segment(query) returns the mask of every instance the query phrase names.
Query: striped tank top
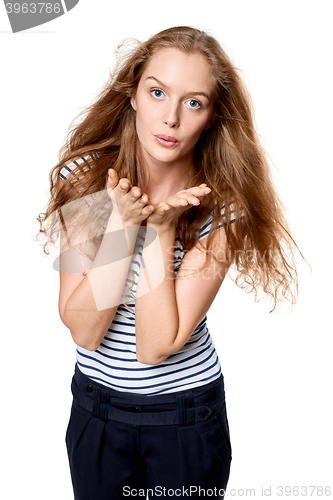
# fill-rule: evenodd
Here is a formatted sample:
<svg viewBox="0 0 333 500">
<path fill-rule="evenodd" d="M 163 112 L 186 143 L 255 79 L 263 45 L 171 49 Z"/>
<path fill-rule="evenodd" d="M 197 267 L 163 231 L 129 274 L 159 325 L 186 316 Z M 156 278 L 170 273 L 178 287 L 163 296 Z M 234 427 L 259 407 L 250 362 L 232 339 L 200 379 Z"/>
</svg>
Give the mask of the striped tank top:
<svg viewBox="0 0 333 500">
<path fill-rule="evenodd" d="M 207 323 L 207 314 L 195 328 L 185 345 L 162 362 L 156 365 L 141 364 L 136 358 L 135 309 L 135 299 L 142 254 L 145 238 L 146 226 L 141 226 L 138 232 L 136 243 L 133 253 L 128 276 L 134 276 L 134 285 L 132 278 L 129 284 L 132 288 L 126 293 L 124 302 L 133 310 L 128 309 L 124 304 L 120 304 L 106 334 L 95 352 L 76 346 L 76 359 L 80 371 L 90 378 L 115 390 L 148 395 L 165 394 L 188 389 L 207 384 L 218 378 L 221 373 L 221 367 Z M 176 236 L 174 248 L 174 275 L 175 279 L 185 253 L 178 236 Z M 62 168 L 58 176 L 65 180 L 71 170 L 87 159 L 83 157 Z M 211 215 L 200 229 L 199 241 L 208 235 L 212 220 Z"/>
</svg>

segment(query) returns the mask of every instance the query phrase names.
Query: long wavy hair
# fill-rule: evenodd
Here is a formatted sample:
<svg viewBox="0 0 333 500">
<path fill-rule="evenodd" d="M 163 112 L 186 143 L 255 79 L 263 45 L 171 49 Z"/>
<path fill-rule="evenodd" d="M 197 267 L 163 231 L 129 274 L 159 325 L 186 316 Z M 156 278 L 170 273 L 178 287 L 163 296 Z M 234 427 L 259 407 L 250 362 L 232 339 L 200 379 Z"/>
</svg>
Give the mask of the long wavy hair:
<svg viewBox="0 0 333 500">
<path fill-rule="evenodd" d="M 47 239 L 42 250 L 48 255 L 47 245 L 55 243 L 59 231 L 58 218 L 59 209 L 71 201 L 84 197 L 91 196 L 106 189 L 107 174 L 110 167 L 115 169 L 120 178 L 126 177 L 144 192 L 148 184 L 147 171 L 135 127 L 135 112 L 130 103 L 130 98 L 137 88 L 141 76 L 150 60 L 159 50 L 170 47 L 177 48 L 187 54 L 201 53 L 205 56 L 211 68 L 215 83 L 214 124 L 208 129 L 203 131 L 195 147 L 194 154 L 195 175 L 189 181 L 187 188 L 205 183 L 212 189 L 210 195 L 204 198 L 200 205 L 187 210 L 178 218 L 177 233 L 184 249 L 188 252 L 197 242 L 200 228 L 211 214 L 212 224 L 207 243 L 205 265 L 213 258 L 221 261 L 213 250 L 213 243 L 219 224 L 223 224 L 226 232 L 229 263 L 234 265 L 237 275 L 234 281 L 237 286 L 255 294 L 255 301 L 270 297 L 273 302 L 272 313 L 284 299 L 295 305 L 298 295 L 298 279 L 294 256 L 297 246 L 290 233 L 284 207 L 274 187 L 267 157 L 256 133 L 251 99 L 238 71 L 218 41 L 208 33 L 188 26 L 181 26 L 163 30 L 142 43 L 132 39 L 119 45 L 117 63 L 108 81 L 92 104 L 79 114 L 71 124 L 65 142 L 58 155 L 59 161 L 50 172 L 50 198 L 45 212 L 39 215 L 40 230 L 37 236 L 43 234 Z M 89 157 L 86 161 L 79 164 L 68 176 L 65 182 L 59 183 L 59 172 L 67 164 L 80 157 Z M 99 217 L 100 228 L 95 234 L 95 239 L 99 243 L 106 218 Z M 105 199 L 98 206 L 106 206 Z M 78 124 L 73 124 L 78 118 L 82 118 Z"/>
</svg>

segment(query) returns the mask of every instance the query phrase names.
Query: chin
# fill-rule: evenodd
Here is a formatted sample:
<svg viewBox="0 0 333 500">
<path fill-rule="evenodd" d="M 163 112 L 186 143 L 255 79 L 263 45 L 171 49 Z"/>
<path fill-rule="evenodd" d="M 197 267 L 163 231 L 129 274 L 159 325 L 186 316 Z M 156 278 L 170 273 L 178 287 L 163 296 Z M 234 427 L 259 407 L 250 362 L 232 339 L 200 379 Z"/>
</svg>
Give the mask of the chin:
<svg viewBox="0 0 333 500">
<path fill-rule="evenodd" d="M 172 157 L 171 155 L 155 155 L 150 157 L 154 159 L 154 160 L 158 162 L 167 164 L 176 162 L 179 158 Z"/>
<path fill-rule="evenodd" d="M 158 162 L 167 163 L 173 162 L 179 159 L 179 155 L 174 155 L 176 154 L 172 151 L 168 151 L 168 150 L 164 151 L 152 149 L 147 149 L 143 147 L 143 149 L 147 156 L 151 159 Z"/>
</svg>

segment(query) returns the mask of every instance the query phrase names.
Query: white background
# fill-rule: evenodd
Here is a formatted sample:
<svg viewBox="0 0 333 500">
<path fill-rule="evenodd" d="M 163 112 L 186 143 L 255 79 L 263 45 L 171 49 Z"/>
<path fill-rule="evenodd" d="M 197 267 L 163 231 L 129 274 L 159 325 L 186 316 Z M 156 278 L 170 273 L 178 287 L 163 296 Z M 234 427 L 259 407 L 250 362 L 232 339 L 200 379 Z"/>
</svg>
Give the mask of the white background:
<svg viewBox="0 0 333 500">
<path fill-rule="evenodd" d="M 228 490 L 254 488 L 257 498 L 262 496 L 261 488 L 271 488 L 271 497 L 278 498 L 276 486 L 332 486 L 332 296 L 331 277 L 332 247 L 331 224 L 332 176 L 332 50 L 330 1 L 227 1 L 221 0 L 152 2 L 147 0 L 119 2 L 107 0 L 82 0 L 70 13 L 47 24 L 22 33 L 12 34 L 4 7 L 0 4 L 1 92 L 2 253 L 2 269 L 1 418 L 2 481 L 0 494 L 3 499 L 65 500 L 73 498 L 64 439 L 71 403 L 70 384 L 75 362 L 75 345 L 58 315 L 59 276 L 32 237 L 39 228 L 36 218 L 47 203 L 49 170 L 57 163 L 57 153 L 63 143 L 70 122 L 100 91 L 114 63 L 114 51 L 118 43 L 128 36 L 144 40 L 154 33 L 171 26 L 184 24 L 207 30 L 218 38 L 241 72 L 254 99 L 257 127 L 266 150 L 273 159 L 276 184 L 286 206 L 293 236 L 313 270 L 298 256 L 300 284 L 300 301 L 292 313 L 271 315 L 268 301 L 256 304 L 252 295 L 238 289 L 228 276 L 208 314 L 208 324 L 219 355 L 225 380 L 227 407 L 233 451 L 233 457 Z M 314 492 L 311 498 L 324 498 Z"/>
</svg>

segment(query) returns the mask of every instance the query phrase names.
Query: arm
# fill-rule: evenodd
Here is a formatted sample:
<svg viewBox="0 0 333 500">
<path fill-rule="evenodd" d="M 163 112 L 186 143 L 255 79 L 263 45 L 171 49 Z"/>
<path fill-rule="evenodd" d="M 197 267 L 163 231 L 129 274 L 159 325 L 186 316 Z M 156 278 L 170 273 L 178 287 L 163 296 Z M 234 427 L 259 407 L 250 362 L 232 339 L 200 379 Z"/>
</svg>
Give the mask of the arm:
<svg viewBox="0 0 333 500">
<path fill-rule="evenodd" d="M 175 235 L 176 231 L 174 227 L 164 229 L 163 226 L 150 224 L 148 219 L 146 227 L 153 227 L 157 232 L 157 236 L 160 242 L 165 274 L 164 278 L 161 284 L 144 295 L 139 293 L 143 279 L 143 271 L 141 262 L 135 309 L 136 349 L 136 353 L 138 361 L 146 364 L 156 364 L 165 359 L 164 355 L 168 347 L 173 344 L 178 330 L 179 322 L 175 292 L 174 273 L 174 250 Z M 146 261 L 148 275 L 160 263 L 152 261 L 155 256 L 151 256 L 148 263 Z"/>
<path fill-rule="evenodd" d="M 106 235 L 114 230 L 114 218 L 112 212 L 104 236 L 95 258 L 86 274 L 87 275 L 60 272 L 59 314 L 64 324 L 70 329 L 74 342 L 78 345 L 88 350 L 96 350 L 110 325 L 121 301 L 122 294 L 125 284 L 131 259 L 131 255 L 117 261 L 114 255 L 120 252 L 108 240 Z M 133 252 L 136 238 L 139 226 L 129 233 L 131 251 Z M 104 255 L 110 256 L 110 264 L 99 265 L 99 261 L 104 261 Z"/>
<path fill-rule="evenodd" d="M 159 286 L 148 293 L 136 298 L 136 330 L 137 358 L 140 362 L 153 365 L 161 362 L 177 351 L 185 344 L 197 325 L 204 317 L 211 305 L 221 285 L 230 265 L 225 259 L 227 242 L 224 228 L 219 229 L 213 244 L 213 252 L 218 255 L 220 263 L 211 258 L 210 264 L 200 273 L 196 272 L 204 262 L 206 253 L 197 244 L 186 254 L 178 271 L 176 279 L 174 279 L 174 254 L 175 230 L 173 225 L 153 224 L 148 217 L 147 226 L 153 227 L 157 231 L 163 255 L 165 275 L 163 282 Z M 205 249 L 208 236 L 200 241 Z M 155 266 L 151 261 L 147 265 L 148 271 Z M 142 269 L 140 269 L 138 289 L 140 285 Z"/>
<path fill-rule="evenodd" d="M 129 193 L 127 189 L 122 192 L 114 173 L 113 178 L 108 180 L 107 187 L 117 194 L 117 201 L 116 206 L 120 209 L 112 211 L 103 239 L 93 262 L 91 260 L 86 275 L 67 272 L 60 272 L 59 312 L 62 321 L 70 330 L 76 344 L 88 350 L 96 350 L 106 333 L 121 300 L 138 231 L 141 223 L 150 213 L 146 204 L 148 200 L 147 194 L 141 195 L 139 188 L 133 188 Z M 130 228 L 127 232 L 127 248 L 119 248 L 118 244 L 114 245 L 108 236 L 111 232 L 122 228 Z M 61 251 L 66 250 L 66 245 L 64 235 L 62 235 Z M 76 259 L 80 259 L 78 252 L 72 252 Z M 119 212 L 122 216 L 119 222 Z M 120 253 L 125 258 L 119 258 Z M 106 260 L 111 263 L 105 265 Z"/>
<path fill-rule="evenodd" d="M 197 272 L 205 261 L 205 252 L 199 249 L 199 244 L 195 245 L 185 256 L 178 271 L 176 279 L 173 278 L 174 255 L 168 251 L 172 238 L 171 233 L 159 234 L 165 260 L 165 279 L 160 286 L 136 300 L 136 324 L 137 346 L 137 358 L 140 362 L 150 364 L 157 364 L 165 360 L 173 353 L 179 350 L 187 341 L 196 327 L 204 317 L 209 309 L 228 271 L 230 263 L 225 261 L 217 262 L 212 259 L 209 265 L 202 273 Z M 223 249 L 226 245 L 226 238 L 225 231 L 221 227 L 214 243 L 220 252 L 224 253 Z M 200 241 L 205 246 L 208 236 Z"/>
</svg>

